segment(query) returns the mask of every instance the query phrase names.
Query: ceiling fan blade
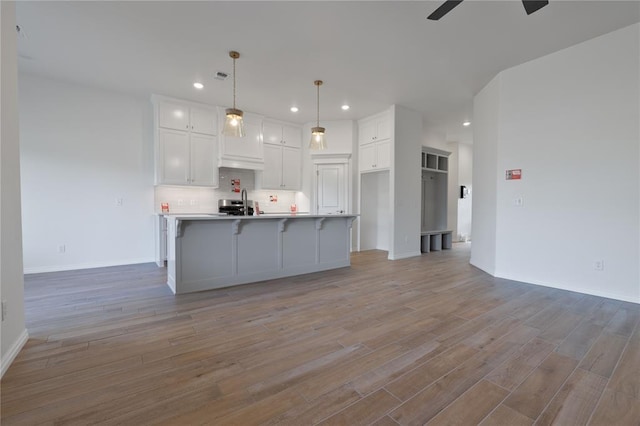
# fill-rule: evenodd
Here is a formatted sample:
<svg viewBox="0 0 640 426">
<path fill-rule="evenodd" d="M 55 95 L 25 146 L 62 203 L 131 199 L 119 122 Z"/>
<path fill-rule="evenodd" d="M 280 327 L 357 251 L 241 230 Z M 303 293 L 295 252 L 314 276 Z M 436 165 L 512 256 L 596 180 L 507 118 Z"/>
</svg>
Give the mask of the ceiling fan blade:
<svg viewBox="0 0 640 426">
<path fill-rule="evenodd" d="M 529 15 L 535 12 L 545 6 L 548 5 L 549 1 L 545 0 L 537 1 L 539 0 L 522 0 L 523 5 L 527 14 L 528 15 Z"/>
<path fill-rule="evenodd" d="M 433 20 L 438 20 L 448 13 L 454 8 L 460 4 L 464 0 L 447 0 L 431 14 L 426 19 Z"/>
</svg>

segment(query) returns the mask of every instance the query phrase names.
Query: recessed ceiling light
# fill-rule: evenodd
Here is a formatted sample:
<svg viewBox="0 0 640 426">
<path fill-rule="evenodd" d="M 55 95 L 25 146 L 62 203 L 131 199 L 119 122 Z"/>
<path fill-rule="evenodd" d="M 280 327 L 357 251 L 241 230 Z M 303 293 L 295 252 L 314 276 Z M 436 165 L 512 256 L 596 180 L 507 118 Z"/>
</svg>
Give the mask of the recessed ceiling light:
<svg viewBox="0 0 640 426">
<path fill-rule="evenodd" d="M 345 111 L 350 109 L 350 106 L 345 104 L 346 105 L 342 105 L 341 108 L 342 110 L 346 110 Z"/>
<path fill-rule="evenodd" d="M 292 106 L 290 109 L 291 112 L 295 112 L 294 113 L 299 111 L 299 108 L 295 106 Z"/>
<path fill-rule="evenodd" d="M 471 122 L 469 121 L 465 121 L 461 124 L 464 124 L 462 125 L 466 127 L 470 126 Z"/>
<path fill-rule="evenodd" d="M 193 82 L 193 86 L 197 89 L 200 90 L 204 88 L 204 85 L 203 84 L 199 82 L 195 82 L 194 84 Z"/>
</svg>

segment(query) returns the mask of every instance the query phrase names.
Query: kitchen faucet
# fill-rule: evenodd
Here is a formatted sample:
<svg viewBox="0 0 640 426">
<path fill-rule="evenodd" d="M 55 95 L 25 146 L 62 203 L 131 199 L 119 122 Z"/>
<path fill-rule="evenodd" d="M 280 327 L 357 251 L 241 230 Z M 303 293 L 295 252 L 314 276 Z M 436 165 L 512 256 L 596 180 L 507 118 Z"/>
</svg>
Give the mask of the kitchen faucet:
<svg viewBox="0 0 640 426">
<path fill-rule="evenodd" d="M 243 207 L 243 215 L 248 215 L 248 206 L 247 193 L 246 189 L 243 188 L 241 192 L 241 196 Z"/>
</svg>

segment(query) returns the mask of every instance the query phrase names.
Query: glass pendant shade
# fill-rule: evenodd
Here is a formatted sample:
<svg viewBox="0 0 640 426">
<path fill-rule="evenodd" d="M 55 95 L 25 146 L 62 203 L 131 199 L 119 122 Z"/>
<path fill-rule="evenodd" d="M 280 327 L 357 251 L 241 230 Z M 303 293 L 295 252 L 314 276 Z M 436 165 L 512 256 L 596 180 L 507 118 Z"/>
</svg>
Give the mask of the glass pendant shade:
<svg viewBox="0 0 640 426">
<path fill-rule="evenodd" d="M 309 150 L 325 150 L 327 147 L 325 135 L 325 128 L 319 126 L 319 110 L 320 106 L 319 95 L 319 89 L 323 82 L 322 80 L 317 80 L 313 82 L 317 89 L 317 114 L 316 127 L 312 127 L 311 131 L 312 135 L 309 145 Z"/>
<path fill-rule="evenodd" d="M 244 137 L 245 135 L 243 123 L 243 111 L 233 108 L 227 108 L 226 111 L 226 118 L 222 134 L 229 137 Z"/>
<path fill-rule="evenodd" d="M 312 136 L 311 134 L 311 139 L 309 145 L 309 149 L 314 150 L 322 150 L 326 149 L 325 128 L 321 127 L 313 127 L 311 130 Z"/>
</svg>

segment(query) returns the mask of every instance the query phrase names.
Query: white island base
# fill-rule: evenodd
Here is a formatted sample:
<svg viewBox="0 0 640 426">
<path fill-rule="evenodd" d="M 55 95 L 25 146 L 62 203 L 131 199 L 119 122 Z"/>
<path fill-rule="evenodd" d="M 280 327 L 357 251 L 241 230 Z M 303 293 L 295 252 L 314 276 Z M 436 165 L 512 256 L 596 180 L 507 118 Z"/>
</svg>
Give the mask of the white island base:
<svg viewBox="0 0 640 426">
<path fill-rule="evenodd" d="M 167 249 L 168 285 L 175 294 L 194 292 L 350 266 L 350 231 L 355 215 L 284 215 L 268 216 L 167 216 Z"/>
</svg>

